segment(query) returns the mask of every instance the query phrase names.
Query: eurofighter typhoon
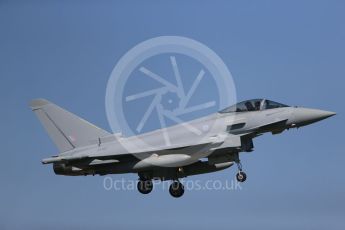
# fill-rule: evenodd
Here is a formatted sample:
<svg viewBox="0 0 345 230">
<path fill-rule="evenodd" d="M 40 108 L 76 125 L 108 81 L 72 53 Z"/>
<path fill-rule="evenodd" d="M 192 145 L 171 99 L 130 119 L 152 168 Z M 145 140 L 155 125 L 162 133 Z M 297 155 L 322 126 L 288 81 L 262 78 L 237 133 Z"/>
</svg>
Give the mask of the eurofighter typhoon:
<svg viewBox="0 0 345 230">
<path fill-rule="evenodd" d="M 137 188 L 140 193 L 147 194 L 153 190 L 153 180 L 172 180 L 169 191 L 173 197 L 181 197 L 184 193 L 184 186 L 178 179 L 194 175 L 214 172 L 226 169 L 236 164 L 238 171 L 235 178 L 240 182 L 244 182 L 247 177 L 240 162 L 240 153 L 254 151 L 253 139 L 265 133 L 279 134 L 288 129 L 305 126 L 333 116 L 335 113 L 321 110 L 290 106 L 265 99 L 257 99 L 244 101 L 211 115 L 167 128 L 153 131 L 135 136 L 125 137 L 118 133 L 112 134 L 90 123 L 44 99 L 35 99 L 29 105 L 41 122 L 52 140 L 60 151 L 58 155 L 41 160 L 43 164 L 52 164 L 56 175 L 76 176 L 136 173 L 139 177 Z M 180 126 L 201 127 L 213 127 L 203 138 L 197 138 L 186 131 Z M 168 134 L 172 144 L 168 145 L 160 141 L 164 135 L 163 131 Z M 151 143 L 148 146 L 142 143 Z"/>
</svg>

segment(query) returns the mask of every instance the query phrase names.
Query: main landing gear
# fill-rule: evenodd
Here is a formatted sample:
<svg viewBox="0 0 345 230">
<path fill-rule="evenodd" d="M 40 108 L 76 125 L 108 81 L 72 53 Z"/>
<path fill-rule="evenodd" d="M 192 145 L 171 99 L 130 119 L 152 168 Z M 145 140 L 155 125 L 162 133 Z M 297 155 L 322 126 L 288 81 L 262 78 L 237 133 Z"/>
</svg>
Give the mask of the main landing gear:
<svg viewBox="0 0 345 230">
<path fill-rule="evenodd" d="M 181 197 L 184 193 L 184 187 L 182 183 L 177 180 L 176 180 L 174 181 L 173 181 L 169 188 L 169 192 L 172 197 L 177 198 Z M 143 194 L 149 194 L 153 189 L 153 184 L 152 180 L 140 179 L 139 180 L 137 186 L 138 191 Z"/>
<path fill-rule="evenodd" d="M 143 194 L 148 194 L 152 192 L 153 188 L 153 183 L 152 179 L 153 178 L 149 179 L 151 177 L 143 177 L 145 176 L 141 177 L 140 178 L 137 185 L 138 191 Z M 177 198 L 182 197 L 184 194 L 185 190 L 183 185 L 178 179 L 174 179 L 169 188 L 169 192 L 172 197 Z M 246 181 L 247 177 L 246 173 L 242 171 L 242 166 L 237 154 L 237 158 L 232 161 L 235 162 L 238 168 L 238 173 L 237 171 L 236 177 L 237 181 L 242 183 Z"/>
<path fill-rule="evenodd" d="M 152 180 L 144 180 L 140 179 L 138 182 L 137 187 L 138 191 L 143 194 L 149 194 L 153 189 L 153 184 Z"/>
<path fill-rule="evenodd" d="M 184 193 L 184 187 L 182 183 L 177 180 L 175 181 L 170 185 L 169 190 L 170 195 L 174 197 L 174 198 L 178 198 L 182 196 Z"/>
</svg>

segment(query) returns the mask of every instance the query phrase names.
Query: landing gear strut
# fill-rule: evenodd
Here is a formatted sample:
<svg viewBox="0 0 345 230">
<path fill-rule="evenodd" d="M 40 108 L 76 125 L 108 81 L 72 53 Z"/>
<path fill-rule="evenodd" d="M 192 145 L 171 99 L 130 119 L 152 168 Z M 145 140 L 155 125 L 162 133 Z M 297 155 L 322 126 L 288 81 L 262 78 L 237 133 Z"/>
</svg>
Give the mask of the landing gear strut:
<svg viewBox="0 0 345 230">
<path fill-rule="evenodd" d="M 182 196 L 184 193 L 184 187 L 182 183 L 181 184 L 178 180 L 176 181 L 175 181 L 170 185 L 169 190 L 170 195 L 174 197 L 174 198 L 178 198 Z"/>
<path fill-rule="evenodd" d="M 138 182 L 137 187 L 138 191 L 143 194 L 149 194 L 153 189 L 153 184 L 152 180 L 144 180 L 140 179 Z"/>
<path fill-rule="evenodd" d="M 247 176 L 242 170 L 242 163 L 241 165 L 240 161 L 238 161 L 236 162 L 238 169 L 238 173 L 236 174 L 236 178 L 238 182 L 245 182 L 247 178 Z"/>
</svg>

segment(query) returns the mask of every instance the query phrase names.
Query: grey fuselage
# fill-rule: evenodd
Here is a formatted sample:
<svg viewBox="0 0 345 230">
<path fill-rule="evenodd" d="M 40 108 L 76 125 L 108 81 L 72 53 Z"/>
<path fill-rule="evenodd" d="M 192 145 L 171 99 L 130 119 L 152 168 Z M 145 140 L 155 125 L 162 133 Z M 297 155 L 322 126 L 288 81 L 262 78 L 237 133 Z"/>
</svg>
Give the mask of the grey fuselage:
<svg viewBox="0 0 345 230">
<path fill-rule="evenodd" d="M 196 120 L 136 136 L 128 137 L 123 137 L 119 134 L 100 139 L 95 143 L 68 151 L 59 155 L 59 159 L 45 159 L 42 163 L 53 163 L 55 173 L 61 175 L 98 175 L 129 173 L 138 173 L 141 178 L 169 180 L 193 175 L 218 171 L 232 166 L 238 159 L 239 152 L 251 152 L 254 147 L 252 139 L 264 133 L 269 132 L 276 134 L 280 133 L 287 129 L 301 127 L 322 120 L 335 114 L 327 111 L 295 107 L 284 107 L 267 109 L 261 108 L 254 111 L 228 112 L 220 112 Z M 169 139 L 167 144 L 167 134 Z"/>
</svg>

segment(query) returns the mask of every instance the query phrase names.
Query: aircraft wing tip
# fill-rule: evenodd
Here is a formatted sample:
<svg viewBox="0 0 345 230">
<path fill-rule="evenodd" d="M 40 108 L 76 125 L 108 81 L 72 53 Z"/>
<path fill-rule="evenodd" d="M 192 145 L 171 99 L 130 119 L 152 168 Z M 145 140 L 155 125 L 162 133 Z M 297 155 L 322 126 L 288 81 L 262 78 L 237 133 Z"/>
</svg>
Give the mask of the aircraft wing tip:
<svg viewBox="0 0 345 230">
<path fill-rule="evenodd" d="M 48 104 L 50 104 L 50 102 L 48 100 L 40 98 L 36 99 L 32 99 L 34 100 L 30 101 L 29 105 L 31 108 L 32 109 L 37 109 L 42 107 Z"/>
</svg>

